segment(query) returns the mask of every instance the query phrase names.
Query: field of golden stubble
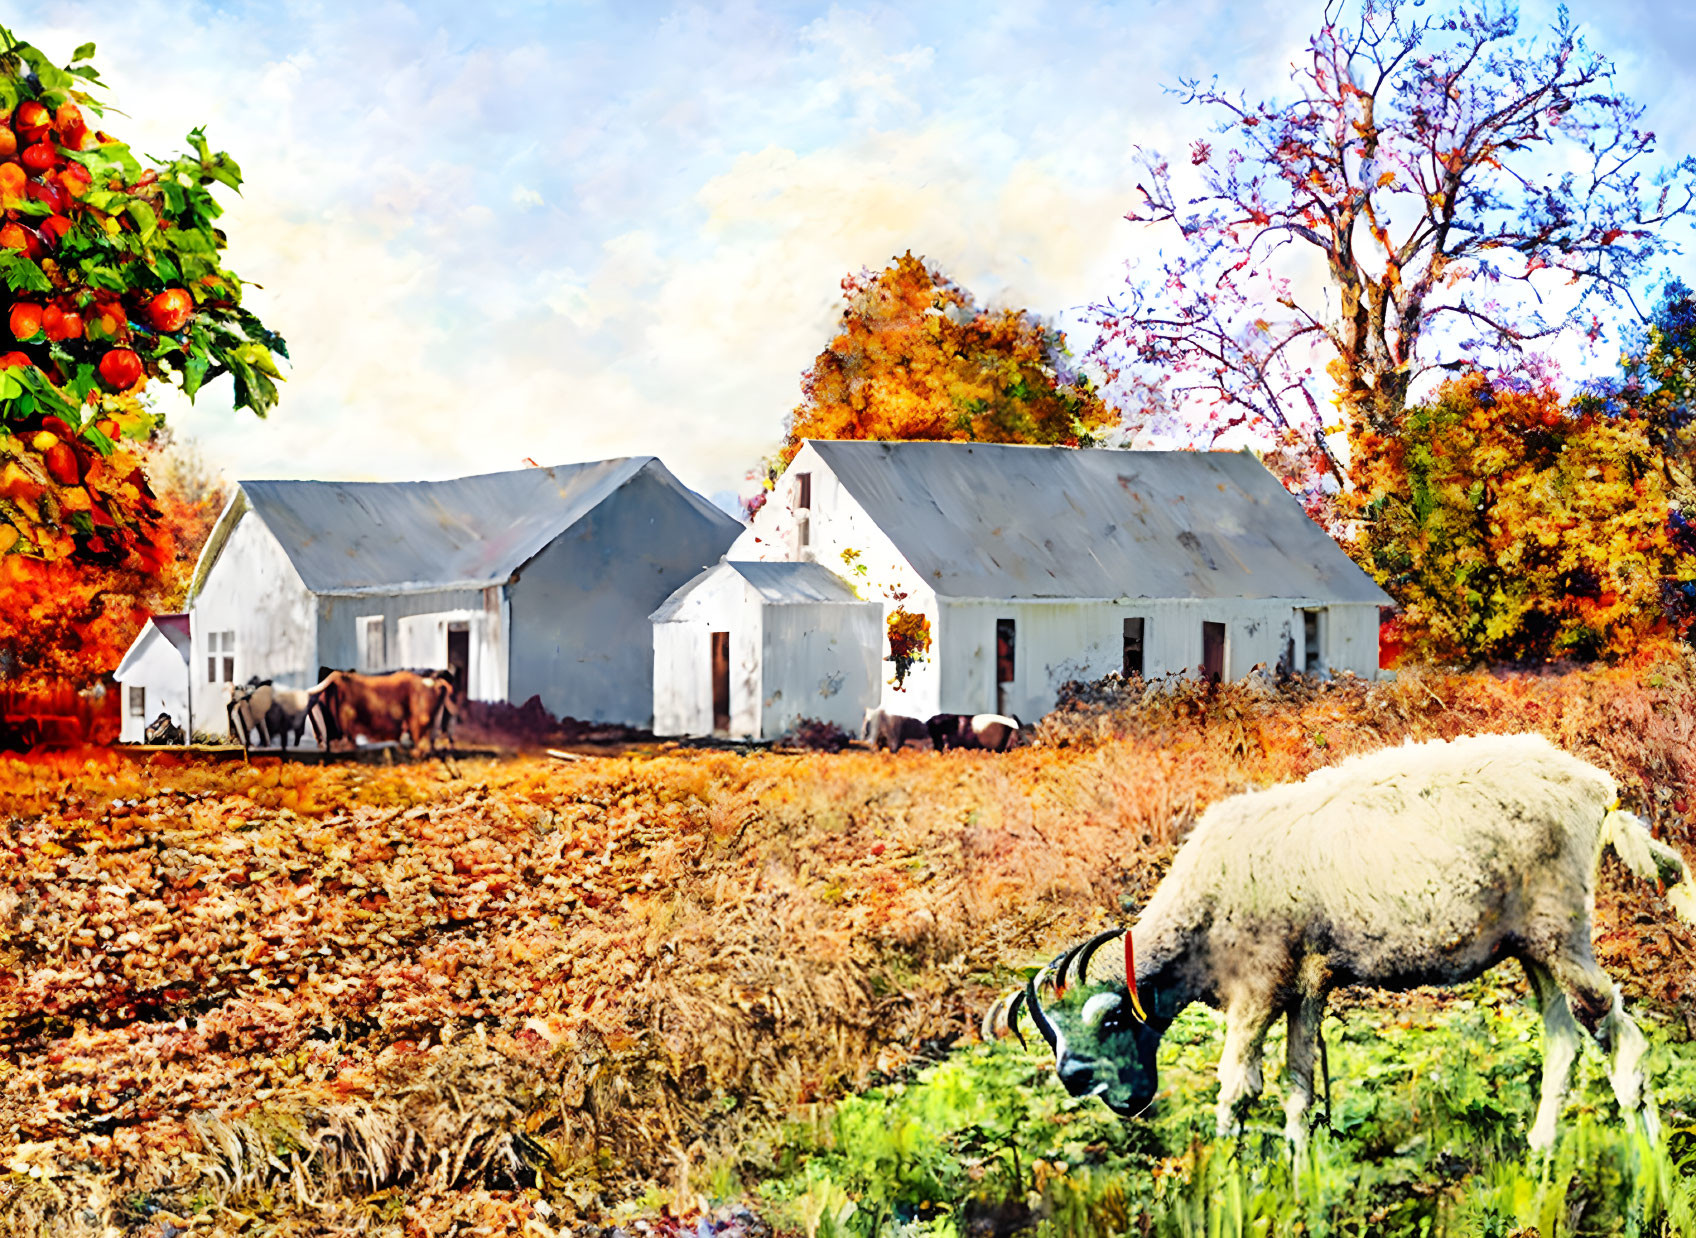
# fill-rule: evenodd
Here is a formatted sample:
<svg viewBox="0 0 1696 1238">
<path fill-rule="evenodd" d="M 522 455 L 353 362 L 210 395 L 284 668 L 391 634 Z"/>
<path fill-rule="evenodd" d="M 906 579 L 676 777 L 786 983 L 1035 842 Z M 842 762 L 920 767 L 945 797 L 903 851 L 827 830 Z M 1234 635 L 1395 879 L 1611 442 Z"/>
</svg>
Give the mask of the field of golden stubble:
<svg viewBox="0 0 1696 1238">
<path fill-rule="evenodd" d="M 563 764 L 544 757 L 393 767 L 141 763 L 102 753 L 0 763 L 0 843 L 9 853 L 0 901 L 0 1229 L 10 1233 L 306 1233 L 360 1225 L 375 1233 L 437 1233 L 454 1221 L 549 1234 L 656 1189 L 685 1207 L 713 1170 L 758 1173 L 765 1135 L 799 1106 L 835 1097 L 964 1035 L 1012 972 L 1142 903 L 1192 818 L 1214 800 L 1405 738 L 1533 728 L 1617 773 L 1636 807 L 1695 859 L 1686 801 L 1696 780 L 1696 678 L 1686 662 L 1523 679 L 1420 675 L 1385 684 L 1081 695 L 1014 753 L 782 754 L 660 748 Z M 1598 912 L 1598 953 L 1635 999 L 1690 1008 L 1696 947 L 1651 890 L 1622 877 L 1608 860 Z"/>
</svg>

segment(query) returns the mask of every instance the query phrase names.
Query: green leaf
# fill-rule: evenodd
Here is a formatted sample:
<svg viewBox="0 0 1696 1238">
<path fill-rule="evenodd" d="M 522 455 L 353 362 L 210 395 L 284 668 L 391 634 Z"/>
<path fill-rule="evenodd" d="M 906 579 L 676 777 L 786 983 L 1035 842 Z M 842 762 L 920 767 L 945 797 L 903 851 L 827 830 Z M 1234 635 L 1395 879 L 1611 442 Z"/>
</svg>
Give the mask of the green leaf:
<svg viewBox="0 0 1696 1238">
<path fill-rule="evenodd" d="M 86 363 L 76 365 L 75 375 L 65 389 L 69 396 L 81 406 L 89 391 L 93 390 L 97 381 L 96 366 Z"/>
<path fill-rule="evenodd" d="M 144 244 L 151 240 L 157 230 L 157 216 L 151 207 L 145 202 L 133 199 L 126 208 L 126 213 L 136 225 L 140 239 Z"/>
<path fill-rule="evenodd" d="M 0 255 L 0 276 L 12 291 L 51 291 L 52 284 L 36 263 L 21 253 L 10 251 Z"/>
<path fill-rule="evenodd" d="M 70 74 L 52 63 L 39 49 L 24 43 L 15 50 L 34 70 L 41 87 L 41 96 L 61 96 L 55 101 L 64 102 L 63 97 L 74 84 Z"/>
<path fill-rule="evenodd" d="M 205 355 L 197 351 L 190 355 L 183 368 L 184 378 L 183 390 L 192 400 L 206 379 L 209 363 Z"/>
<path fill-rule="evenodd" d="M 121 292 L 128 290 L 128 283 L 121 273 L 114 268 L 104 265 L 84 267 L 83 273 L 85 282 L 92 288 Z"/>
<path fill-rule="evenodd" d="M 112 452 L 115 445 L 112 439 L 98 429 L 94 421 L 82 428 L 82 436 L 103 456 L 109 456 Z"/>
<path fill-rule="evenodd" d="M 215 256 L 216 248 L 213 242 L 204 232 L 194 229 L 174 228 L 167 235 L 167 243 L 179 253 L 199 255 L 210 257 Z"/>
<path fill-rule="evenodd" d="M 71 58 L 72 63 L 90 59 L 95 55 L 96 47 L 95 42 L 88 42 L 77 46 Z"/>
</svg>

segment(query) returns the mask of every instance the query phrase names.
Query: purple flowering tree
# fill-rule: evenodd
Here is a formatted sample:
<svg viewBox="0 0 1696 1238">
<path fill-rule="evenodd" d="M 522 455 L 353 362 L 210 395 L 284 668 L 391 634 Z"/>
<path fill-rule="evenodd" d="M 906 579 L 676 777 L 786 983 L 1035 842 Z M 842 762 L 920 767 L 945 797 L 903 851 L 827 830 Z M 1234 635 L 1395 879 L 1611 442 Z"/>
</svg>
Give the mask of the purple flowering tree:
<svg viewBox="0 0 1696 1238">
<path fill-rule="evenodd" d="M 1536 40 L 1521 39 L 1516 9 L 1483 3 L 1432 14 L 1412 4 L 1367 2 L 1359 10 L 1333 2 L 1294 71 L 1292 99 L 1250 103 L 1213 83 L 1183 82 L 1178 94 L 1219 116 L 1215 141 L 1195 141 L 1183 180 L 1200 180 L 1193 197 L 1179 194 L 1169 162 L 1151 155 L 1132 221 L 1172 231 L 1156 271 L 1134 278 L 1123 295 L 1095 307 L 1102 334 L 1096 357 L 1121 376 L 1165 372 L 1204 441 L 1239 425 L 1256 429 L 1279 445 L 1288 482 L 1318 505 L 1324 492 L 1346 487 L 1348 470 L 1325 434 L 1346 427 L 1350 464 L 1401 432 L 1411 387 L 1431 367 L 1509 373 L 1528 367 L 1538 343 L 1567 330 L 1598 334 L 1604 308 L 1635 307 L 1631 292 L 1657 257 L 1675 249 L 1666 225 L 1691 214 L 1696 195 L 1696 161 L 1686 159 L 1660 172 L 1648 167 L 1656 137 L 1641 127 L 1643 109 L 1617 91 L 1610 62 L 1587 48 L 1564 11 Z"/>
</svg>

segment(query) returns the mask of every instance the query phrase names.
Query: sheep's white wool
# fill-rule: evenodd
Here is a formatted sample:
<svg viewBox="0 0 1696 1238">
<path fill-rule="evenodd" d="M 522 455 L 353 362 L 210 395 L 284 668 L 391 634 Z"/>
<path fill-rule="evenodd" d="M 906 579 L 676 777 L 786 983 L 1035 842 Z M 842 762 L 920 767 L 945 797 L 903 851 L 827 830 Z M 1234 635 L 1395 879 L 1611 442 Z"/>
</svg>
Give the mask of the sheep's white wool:
<svg viewBox="0 0 1696 1238">
<path fill-rule="evenodd" d="M 1391 978 L 1428 969 L 1437 981 L 1456 969 L 1449 960 L 1477 938 L 1480 920 L 1500 921 L 1503 897 L 1512 898 L 1539 928 L 1570 922 L 1573 891 L 1590 889 L 1604 818 L 1618 791 L 1611 775 L 1558 749 L 1540 735 L 1521 734 L 1416 743 L 1353 757 L 1296 782 L 1233 797 L 1213 805 L 1197 824 L 1141 918 L 1135 935 L 1138 955 L 1159 960 L 1208 920 L 1216 937 L 1240 938 L 1249 955 L 1259 955 L 1270 931 L 1285 958 L 1280 929 L 1320 934 L 1355 975 Z M 1119 951 L 1102 950 L 1091 965 L 1091 980 L 1124 974 Z"/>
<path fill-rule="evenodd" d="M 1583 1023 L 1614 1055 L 1610 1078 L 1623 1110 L 1651 1125 L 1639 1062 L 1644 1041 L 1591 950 L 1591 923 L 1599 852 L 1610 845 L 1635 875 L 1662 883 L 1677 914 L 1696 924 L 1696 892 L 1683 859 L 1629 812 L 1619 811 L 1613 777 L 1530 733 L 1414 743 L 1345 760 L 1304 780 L 1222 800 L 1205 812 L 1132 930 L 1138 982 L 1167 1018 L 1193 1000 L 1224 1009 L 1228 1028 L 1220 1065 L 1219 1130 L 1229 1132 L 1261 1086 L 1261 1049 L 1275 1017 L 1289 1018 L 1288 1134 L 1298 1143 L 1305 1137 L 1319 1024 L 1330 989 L 1356 982 L 1388 988 L 1466 980 L 1511 957 L 1522 963 L 1545 1016 L 1545 1076 L 1531 1138 L 1535 1147 L 1549 1146 Z M 1066 1015 L 1055 1006 L 1053 1036 L 1062 1077 L 1073 1090 L 1114 1085 L 1119 1062 L 1067 1060 Z M 1087 964 L 1079 964 L 1092 985 L 1125 981 L 1125 953 L 1120 942 L 1097 938 Z M 1098 995 L 1082 1008 L 1099 1019 L 1107 1007 Z M 1152 1081 L 1152 1047 L 1141 1067 Z M 1122 1088 L 1153 1087 L 1136 1076 Z M 1077 980 L 1049 972 L 1050 984 Z"/>
</svg>

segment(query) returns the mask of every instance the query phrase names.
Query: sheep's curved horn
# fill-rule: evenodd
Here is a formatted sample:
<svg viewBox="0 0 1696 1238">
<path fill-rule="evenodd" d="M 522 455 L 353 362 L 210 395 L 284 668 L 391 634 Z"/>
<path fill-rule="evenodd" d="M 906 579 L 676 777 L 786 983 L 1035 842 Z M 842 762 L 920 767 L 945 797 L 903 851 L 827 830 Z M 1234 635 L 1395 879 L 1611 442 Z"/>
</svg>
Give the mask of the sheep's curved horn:
<svg viewBox="0 0 1696 1238">
<path fill-rule="evenodd" d="M 1036 992 L 1035 977 L 1027 981 L 1024 995 L 1037 1029 L 1051 1049 L 1057 1049 L 1057 1035 L 1053 1026 L 1042 1010 Z"/>
<path fill-rule="evenodd" d="M 1026 993 L 1022 990 L 1014 993 L 1008 1001 L 1006 1009 L 1006 1025 L 1019 1041 L 1022 1047 L 1028 1048 L 1028 1043 L 1018 1025 L 1019 1010 L 1026 1000 Z"/>
<path fill-rule="evenodd" d="M 1098 934 L 1083 945 L 1076 960 L 1076 974 L 1079 981 L 1088 983 L 1088 967 L 1093 956 L 1100 947 L 1126 931 L 1120 927 Z"/>
<path fill-rule="evenodd" d="M 1057 999 L 1064 996 L 1068 983 L 1068 972 L 1073 959 L 1088 943 L 1082 943 L 1067 951 L 1056 960 L 1051 969 L 1053 978 L 1052 982 Z"/>
</svg>

